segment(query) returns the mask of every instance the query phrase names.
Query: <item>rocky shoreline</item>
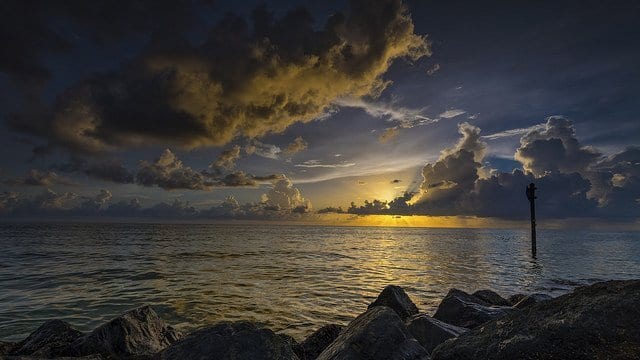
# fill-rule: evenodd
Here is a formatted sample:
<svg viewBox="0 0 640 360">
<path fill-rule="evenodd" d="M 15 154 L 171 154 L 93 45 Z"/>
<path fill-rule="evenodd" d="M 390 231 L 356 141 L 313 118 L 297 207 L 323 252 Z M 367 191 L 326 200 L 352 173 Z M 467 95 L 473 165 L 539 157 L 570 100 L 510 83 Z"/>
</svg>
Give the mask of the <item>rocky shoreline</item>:
<svg viewBox="0 0 640 360">
<path fill-rule="evenodd" d="M 0 342 L 0 359 L 140 359 L 164 360 L 197 359 L 282 359 L 287 360 L 372 359 L 417 360 L 482 359 L 640 359 L 640 280 L 602 282 L 578 288 L 568 294 L 555 298 L 542 294 L 518 294 L 505 298 L 490 290 L 482 290 L 471 294 L 452 288 L 432 316 L 422 313 L 402 288 L 391 285 L 386 287 L 364 312 L 346 326 L 326 325 L 300 342 L 287 335 L 279 334 L 250 322 L 223 322 L 184 334 L 171 327 L 148 306 L 134 309 L 102 325 L 88 333 L 82 333 L 62 320 L 48 320 L 24 340 L 14 343 Z"/>
</svg>

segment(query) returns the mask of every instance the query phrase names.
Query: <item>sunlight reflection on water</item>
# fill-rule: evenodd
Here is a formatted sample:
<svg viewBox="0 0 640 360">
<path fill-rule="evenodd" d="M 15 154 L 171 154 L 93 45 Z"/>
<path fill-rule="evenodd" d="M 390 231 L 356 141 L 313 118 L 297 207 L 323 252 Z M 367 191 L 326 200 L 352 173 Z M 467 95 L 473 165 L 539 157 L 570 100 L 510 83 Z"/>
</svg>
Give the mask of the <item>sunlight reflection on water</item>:
<svg viewBox="0 0 640 360">
<path fill-rule="evenodd" d="M 527 230 L 452 229 L 242 225 L 144 224 L 1 224 L 0 232 L 0 339 L 20 339 L 50 317 L 65 319 L 81 330 L 87 330 L 133 307 L 150 303 L 165 319 L 185 329 L 225 320 L 251 319 L 300 339 L 323 324 L 345 323 L 363 311 L 385 285 L 393 283 L 404 287 L 422 311 L 431 313 L 450 287 L 471 291 L 487 287 L 505 295 L 521 292 L 540 291 L 558 295 L 577 285 L 608 279 L 637 277 L 640 272 L 640 234 L 631 232 L 587 232 L 540 230 L 538 237 L 538 260 L 531 260 Z"/>
</svg>

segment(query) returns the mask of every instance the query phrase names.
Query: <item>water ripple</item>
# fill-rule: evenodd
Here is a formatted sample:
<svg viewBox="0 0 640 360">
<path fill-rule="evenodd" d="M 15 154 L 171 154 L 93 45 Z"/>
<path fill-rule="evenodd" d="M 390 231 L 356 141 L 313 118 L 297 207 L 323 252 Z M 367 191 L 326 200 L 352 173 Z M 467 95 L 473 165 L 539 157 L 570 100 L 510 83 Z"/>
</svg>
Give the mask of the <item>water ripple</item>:
<svg viewBox="0 0 640 360">
<path fill-rule="evenodd" d="M 506 230 L 367 228 L 258 225 L 254 226 L 147 224 L 1 224 L 0 230 L 0 339 L 15 340 L 23 337 L 47 319 L 60 318 L 85 331 L 133 307 L 149 303 L 164 317 L 179 327 L 188 329 L 223 320 L 252 320 L 300 339 L 320 326 L 330 323 L 345 323 L 363 311 L 385 285 L 392 283 L 404 286 L 423 312 L 431 313 L 451 286 L 471 291 L 483 288 L 491 288 L 505 295 L 521 292 L 543 291 L 558 295 L 574 287 L 610 278 L 630 278 L 640 274 L 640 237 L 639 233 L 543 231 L 539 233 L 539 258 L 533 261 L 529 255 L 528 231 Z"/>
</svg>

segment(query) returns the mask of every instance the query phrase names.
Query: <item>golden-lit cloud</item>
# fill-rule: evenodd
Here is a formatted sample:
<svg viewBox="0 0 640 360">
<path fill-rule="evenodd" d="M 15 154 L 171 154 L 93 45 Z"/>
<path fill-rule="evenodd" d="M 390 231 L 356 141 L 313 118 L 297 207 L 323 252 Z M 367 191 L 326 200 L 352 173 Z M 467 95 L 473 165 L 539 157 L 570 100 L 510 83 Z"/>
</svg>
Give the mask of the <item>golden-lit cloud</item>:
<svg viewBox="0 0 640 360">
<path fill-rule="evenodd" d="M 388 83 L 383 77 L 393 61 L 399 58 L 414 60 L 430 54 L 429 45 L 425 37 L 414 34 L 414 24 L 401 0 L 380 0 L 372 1 L 352 0 L 348 15 L 336 14 L 331 16 L 322 30 L 315 30 L 310 15 L 302 9 L 276 20 L 263 8 L 257 9 L 250 27 L 243 18 L 229 15 L 212 28 L 210 37 L 199 47 L 178 39 L 154 45 L 117 72 L 95 75 L 72 87 L 60 97 L 54 113 L 43 126 L 22 126 L 49 138 L 54 142 L 80 151 L 97 152 L 128 146 L 153 143 L 171 143 L 188 148 L 224 145 L 239 136 L 254 139 L 272 133 L 280 133 L 295 123 L 312 121 L 322 116 L 336 99 L 344 97 L 377 97 Z"/>
</svg>

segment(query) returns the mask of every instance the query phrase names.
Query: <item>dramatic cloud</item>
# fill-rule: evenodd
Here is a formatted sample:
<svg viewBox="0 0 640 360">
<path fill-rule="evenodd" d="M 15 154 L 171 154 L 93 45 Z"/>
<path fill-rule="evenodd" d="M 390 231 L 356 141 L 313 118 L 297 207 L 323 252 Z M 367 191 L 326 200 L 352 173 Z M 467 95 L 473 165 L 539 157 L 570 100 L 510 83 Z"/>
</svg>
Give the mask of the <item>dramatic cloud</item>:
<svg viewBox="0 0 640 360">
<path fill-rule="evenodd" d="M 306 150 L 308 146 L 308 144 L 301 136 L 294 138 L 296 139 L 285 148 L 284 152 L 290 155 Z"/>
<path fill-rule="evenodd" d="M 602 155 L 590 147 L 581 146 L 575 135 L 574 127 L 569 120 L 560 116 L 552 116 L 547 119 L 546 128 L 539 130 L 533 130 L 522 137 L 520 147 L 516 150 L 515 159 L 522 163 L 524 169 L 539 177 L 547 173 L 568 172 L 577 172 L 585 170 Z"/>
<path fill-rule="evenodd" d="M 451 206 L 456 207 L 458 202 L 462 202 L 470 189 L 472 189 L 479 178 L 479 170 L 486 151 L 486 144 L 480 140 L 480 129 L 467 123 L 461 123 L 458 128 L 462 137 L 453 147 L 443 150 L 439 159 L 433 164 L 426 164 L 422 171 L 423 181 L 420 187 L 420 192 L 410 201 L 414 204 L 428 203 L 432 206 Z"/>
<path fill-rule="evenodd" d="M 414 34 L 413 22 L 400 0 L 380 0 L 372 1 L 352 0 L 348 15 L 333 14 L 321 30 L 316 30 L 310 15 L 303 9 L 293 10 L 277 20 L 262 7 L 254 11 L 251 26 L 242 18 L 230 14 L 212 28 L 208 39 L 199 47 L 179 39 L 156 42 L 117 72 L 95 75 L 70 88 L 60 97 L 51 116 L 31 116 L 26 112 L 12 122 L 19 129 L 32 132 L 79 151 L 98 152 L 124 146 L 152 143 L 173 143 L 186 147 L 225 145 L 238 136 L 253 138 L 281 132 L 294 123 L 311 121 L 321 116 L 334 100 L 343 97 L 378 96 L 388 83 L 381 78 L 395 59 L 406 58 L 414 60 L 429 54 L 429 46 L 425 38 Z"/>
<path fill-rule="evenodd" d="M 58 175 L 54 172 L 50 171 L 45 172 L 35 169 L 31 169 L 28 173 L 24 178 L 9 179 L 4 181 L 5 184 L 11 186 L 42 186 L 49 187 L 53 185 L 78 185 L 69 179 Z"/>
<path fill-rule="evenodd" d="M 268 208 L 276 210 L 282 210 L 299 213 L 304 213 L 311 210 L 311 202 L 303 197 L 299 189 L 297 189 L 289 179 L 284 178 L 275 182 L 272 188 L 262 197 L 262 201 Z"/>
<path fill-rule="evenodd" d="M 171 150 L 167 149 L 154 162 L 141 161 L 135 178 L 137 183 L 146 186 L 157 186 L 167 190 L 181 189 L 209 191 L 217 187 L 255 187 L 262 183 L 266 183 L 283 178 L 283 176 L 275 174 L 263 176 L 257 176 L 240 171 L 236 171 L 229 173 L 224 172 L 231 164 L 240 153 L 240 147 L 235 147 L 222 153 L 218 159 L 210 167 L 215 171 L 211 172 L 195 170 L 185 165 Z"/>
<path fill-rule="evenodd" d="M 458 125 L 458 130 L 462 137 L 453 148 L 445 149 L 442 153 L 440 159 L 442 159 L 449 155 L 455 154 L 463 150 L 472 153 L 475 161 L 480 162 L 484 159 L 486 152 L 486 144 L 481 139 L 480 132 L 480 128 L 477 127 L 465 122 Z"/>
<path fill-rule="evenodd" d="M 231 148 L 223 151 L 216 160 L 215 162 L 210 165 L 210 166 L 214 171 L 229 170 L 234 168 L 236 161 L 240 158 L 241 154 L 241 150 L 240 146 L 236 145 Z"/>
<path fill-rule="evenodd" d="M 146 186 L 158 186 L 166 190 L 179 189 L 202 190 L 211 190 L 214 185 L 207 177 L 200 172 L 196 171 L 182 163 L 171 150 L 167 149 L 154 162 L 141 161 L 140 163 L 136 178 L 137 183 Z"/>
<path fill-rule="evenodd" d="M 525 219 L 528 215 L 528 207 L 523 189 L 533 181 L 538 189 L 537 212 L 540 219 L 559 219 L 569 217 L 596 217 L 623 220 L 637 220 L 640 216 L 640 147 L 631 147 L 619 153 L 603 159 L 597 151 L 589 147 L 582 146 L 575 136 L 575 130 L 569 121 L 561 117 L 550 117 L 544 129 L 534 127 L 521 137 L 521 145 L 515 156 L 522 164 L 524 170 L 515 170 L 511 173 L 489 172 L 482 165 L 487 146 L 482 140 L 479 128 L 465 123 L 459 125 L 459 131 L 462 137 L 453 147 L 443 150 L 439 159 L 434 163 L 425 165 L 422 172 L 423 180 L 417 193 L 406 193 L 390 202 L 377 200 L 367 201 L 362 206 L 352 205 L 347 212 L 355 214 L 412 214 L 435 215 L 467 215 L 516 219 Z"/>
<path fill-rule="evenodd" d="M 50 76 L 49 69 L 38 61 L 50 53 L 68 52 L 72 50 L 74 41 L 80 36 L 87 36 L 97 44 L 102 45 L 106 43 L 121 39 L 132 34 L 147 34 L 170 28 L 174 31 L 185 29 L 192 24 L 191 20 L 195 14 L 193 6 L 196 2 L 191 0 L 153 0 L 121 1 L 99 0 L 88 2 L 81 0 L 49 1 L 45 0 L 6 0 L 1 3 L 0 10 L 0 51 L 3 55 L 0 59 L 0 71 L 9 75 L 16 81 L 31 83 L 40 83 Z M 66 31 L 58 25 L 64 20 L 70 31 Z"/>
</svg>

